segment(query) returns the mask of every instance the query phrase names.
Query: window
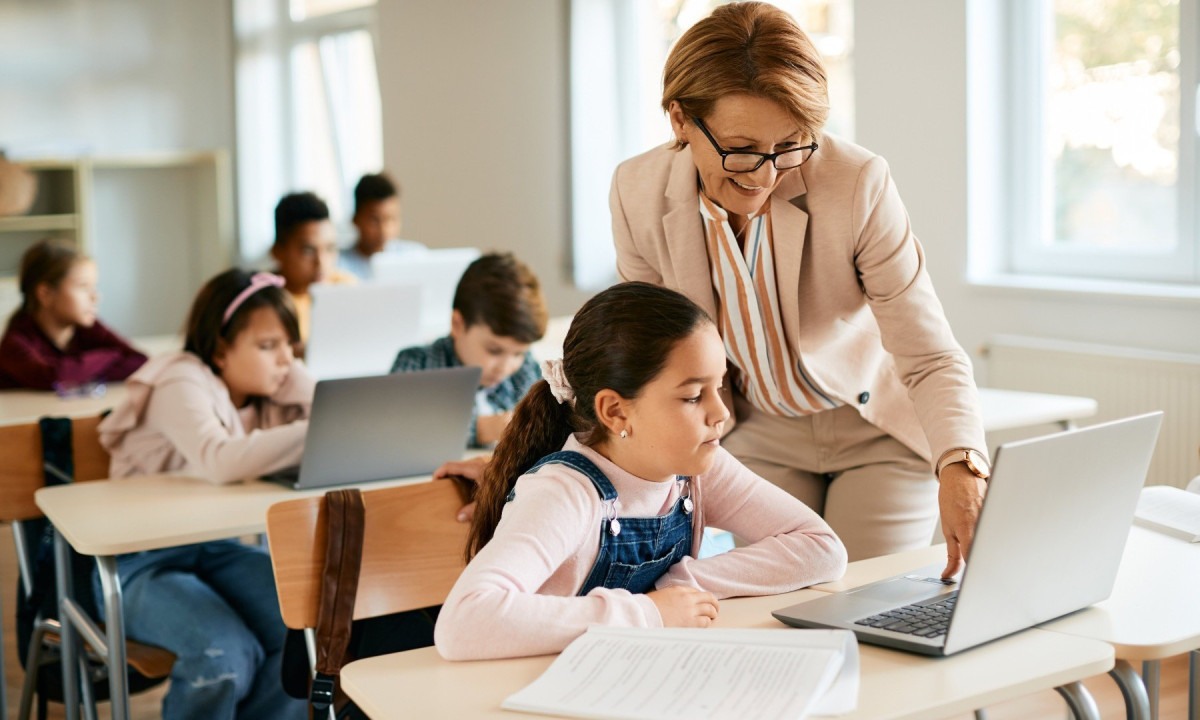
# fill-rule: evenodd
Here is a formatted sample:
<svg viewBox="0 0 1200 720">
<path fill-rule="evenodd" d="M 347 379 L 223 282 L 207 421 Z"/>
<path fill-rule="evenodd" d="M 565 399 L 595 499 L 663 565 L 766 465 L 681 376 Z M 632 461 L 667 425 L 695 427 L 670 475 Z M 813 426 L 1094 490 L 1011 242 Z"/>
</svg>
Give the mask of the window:
<svg viewBox="0 0 1200 720">
<path fill-rule="evenodd" d="M 619 162 L 670 140 L 670 126 L 661 107 L 661 74 L 670 47 L 686 29 L 707 15 L 724 0 L 572 0 L 570 45 L 572 208 L 572 253 L 575 285 L 585 289 L 600 289 L 617 280 L 608 199 L 612 174 Z M 845 137 L 853 137 L 852 0 L 780 0 L 774 4 L 791 13 L 810 36 L 826 63 L 832 108 L 826 130 Z"/>
<path fill-rule="evenodd" d="M 1001 156 L 1009 160 L 1009 192 L 1013 200 L 1013 226 L 1006 260 L 1009 272 L 1031 275 L 1064 275 L 1103 279 L 1195 283 L 1199 278 L 1196 214 L 1196 0 L 1022 0 L 1013 4 L 1008 44 L 1012 51 L 1011 135 Z"/>
<path fill-rule="evenodd" d="M 241 251 L 244 258 L 255 259 L 265 254 L 273 241 L 273 207 L 285 193 L 312 190 L 329 204 L 334 222 L 347 220 L 352 211 L 351 189 L 362 174 L 379 171 L 383 164 L 381 111 L 372 26 L 375 21 L 374 0 L 235 0 L 237 129 Z"/>
</svg>

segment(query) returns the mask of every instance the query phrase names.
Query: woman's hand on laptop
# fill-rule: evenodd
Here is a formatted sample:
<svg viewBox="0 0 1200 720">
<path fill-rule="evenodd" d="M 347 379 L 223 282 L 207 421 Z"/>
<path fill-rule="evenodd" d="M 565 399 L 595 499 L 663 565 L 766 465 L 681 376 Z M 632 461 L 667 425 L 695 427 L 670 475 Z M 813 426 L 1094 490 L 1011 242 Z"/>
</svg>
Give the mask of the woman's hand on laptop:
<svg viewBox="0 0 1200 720">
<path fill-rule="evenodd" d="M 953 463 L 945 467 L 940 475 L 939 502 L 942 530 L 947 546 L 947 564 L 941 576 L 944 580 L 958 574 L 969 552 L 986 489 L 986 482 L 974 474 L 963 463 Z"/>
<path fill-rule="evenodd" d="M 481 456 L 458 461 L 448 461 L 436 469 L 433 474 L 433 479 L 446 478 L 469 482 L 472 486 L 477 486 L 483 475 L 484 470 L 490 461 L 490 456 Z M 460 509 L 456 517 L 459 522 L 468 522 L 472 520 L 476 504 L 472 501 Z M 473 487 L 468 495 L 473 496 Z"/>
</svg>

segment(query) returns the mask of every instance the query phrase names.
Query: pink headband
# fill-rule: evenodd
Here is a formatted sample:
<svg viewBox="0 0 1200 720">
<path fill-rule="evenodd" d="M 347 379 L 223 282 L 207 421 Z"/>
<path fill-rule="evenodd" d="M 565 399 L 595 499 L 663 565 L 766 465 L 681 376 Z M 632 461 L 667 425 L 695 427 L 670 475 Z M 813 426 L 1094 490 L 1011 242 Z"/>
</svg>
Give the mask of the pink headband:
<svg viewBox="0 0 1200 720">
<path fill-rule="evenodd" d="M 283 287 L 285 282 L 283 277 L 274 273 L 260 272 L 251 277 L 250 284 L 237 295 L 230 303 L 224 312 L 222 325 L 226 324 L 241 305 L 252 295 L 262 289 L 269 287 Z"/>
</svg>

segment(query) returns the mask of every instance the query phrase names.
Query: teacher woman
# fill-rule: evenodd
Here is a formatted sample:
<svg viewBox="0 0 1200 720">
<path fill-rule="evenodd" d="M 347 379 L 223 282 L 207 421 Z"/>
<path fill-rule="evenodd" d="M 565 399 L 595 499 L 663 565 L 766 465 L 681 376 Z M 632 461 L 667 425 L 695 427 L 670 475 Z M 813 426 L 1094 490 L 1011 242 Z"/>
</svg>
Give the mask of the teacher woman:
<svg viewBox="0 0 1200 720">
<path fill-rule="evenodd" d="M 929 545 L 939 512 L 948 546 L 947 576 L 958 571 L 971 541 L 989 471 L 978 400 L 968 357 L 954 338 L 925 268 L 924 256 L 883 158 L 821 130 L 828 113 L 826 76 L 817 51 L 789 14 L 762 2 L 724 5 L 688 30 L 671 50 L 664 71 L 663 108 L 668 114 L 676 141 L 623 162 L 615 172 L 610 198 L 619 274 L 624 279 L 657 283 L 683 292 L 717 319 L 727 352 L 735 429 L 723 441 L 726 448 L 755 471 L 822 513 L 844 542 L 853 560 Z"/>
</svg>

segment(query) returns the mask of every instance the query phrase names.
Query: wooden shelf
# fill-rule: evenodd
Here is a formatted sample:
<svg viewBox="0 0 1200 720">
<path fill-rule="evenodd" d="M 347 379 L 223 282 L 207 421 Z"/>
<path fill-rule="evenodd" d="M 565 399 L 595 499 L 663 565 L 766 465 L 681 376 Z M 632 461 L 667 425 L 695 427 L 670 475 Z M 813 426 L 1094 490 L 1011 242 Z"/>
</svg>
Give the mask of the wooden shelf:
<svg viewBox="0 0 1200 720">
<path fill-rule="evenodd" d="M 6 232 L 72 230 L 77 229 L 77 216 L 73 214 L 52 214 L 9 217 L 0 217 L 0 232 Z"/>
</svg>

